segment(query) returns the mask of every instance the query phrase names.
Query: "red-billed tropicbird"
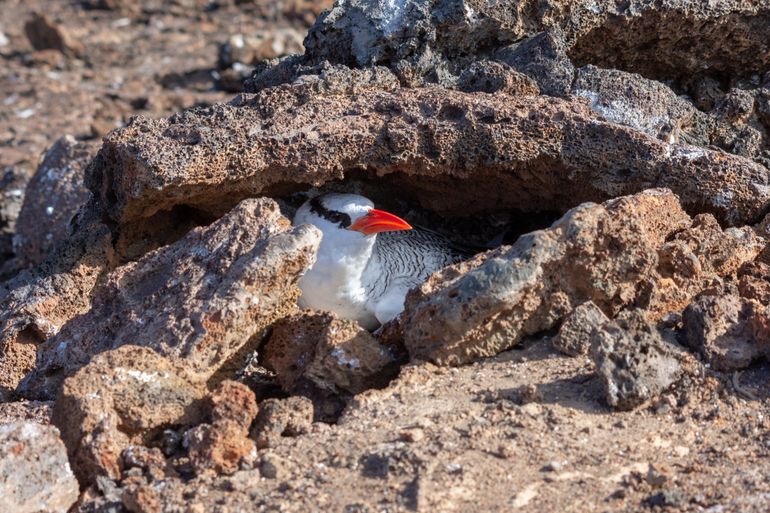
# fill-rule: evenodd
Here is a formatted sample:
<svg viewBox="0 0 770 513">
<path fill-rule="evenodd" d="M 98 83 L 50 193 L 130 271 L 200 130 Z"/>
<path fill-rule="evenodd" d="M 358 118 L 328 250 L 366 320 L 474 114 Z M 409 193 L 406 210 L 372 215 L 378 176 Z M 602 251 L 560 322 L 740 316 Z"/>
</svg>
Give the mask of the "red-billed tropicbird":
<svg viewBox="0 0 770 513">
<path fill-rule="evenodd" d="M 344 318 L 354 320 L 367 329 L 374 329 L 397 316 L 403 310 L 405 297 L 408 291 L 424 282 L 430 274 L 445 266 L 462 259 L 462 254 L 447 240 L 435 233 L 418 228 L 414 229 L 404 220 L 387 212 L 375 209 L 372 201 L 360 195 L 329 193 L 309 199 L 295 212 L 294 225 L 311 224 L 319 228 L 323 235 L 315 264 L 300 280 L 301 291 L 300 306 L 320 310 L 332 311 Z"/>
</svg>

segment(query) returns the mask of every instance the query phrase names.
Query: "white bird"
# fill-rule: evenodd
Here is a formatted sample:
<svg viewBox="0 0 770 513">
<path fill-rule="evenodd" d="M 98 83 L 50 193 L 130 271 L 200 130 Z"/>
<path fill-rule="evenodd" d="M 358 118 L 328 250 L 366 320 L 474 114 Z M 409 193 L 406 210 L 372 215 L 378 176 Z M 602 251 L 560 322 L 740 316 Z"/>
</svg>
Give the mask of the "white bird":
<svg viewBox="0 0 770 513">
<path fill-rule="evenodd" d="M 295 212 L 294 225 L 311 224 L 319 228 L 323 235 L 314 265 L 299 281 L 301 292 L 300 307 L 336 312 L 342 318 L 354 320 L 367 329 L 372 330 L 394 318 L 403 311 L 405 298 L 408 291 L 424 282 L 433 272 L 462 259 L 464 255 L 447 240 L 431 231 L 413 228 L 404 220 L 390 213 L 376 209 L 370 200 L 360 195 L 329 193 L 309 199 Z"/>
</svg>

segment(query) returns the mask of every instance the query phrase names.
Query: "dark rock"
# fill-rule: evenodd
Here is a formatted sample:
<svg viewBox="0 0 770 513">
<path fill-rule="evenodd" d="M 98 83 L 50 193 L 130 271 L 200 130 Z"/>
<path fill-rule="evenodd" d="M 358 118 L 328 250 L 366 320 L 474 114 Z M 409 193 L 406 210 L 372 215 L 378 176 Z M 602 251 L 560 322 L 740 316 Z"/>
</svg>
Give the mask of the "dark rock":
<svg viewBox="0 0 770 513">
<path fill-rule="evenodd" d="M 702 296 L 685 309 L 683 317 L 685 340 L 689 347 L 699 352 L 715 370 L 726 371 L 740 370 L 747 367 L 755 360 L 761 356 L 762 351 L 753 335 L 750 320 L 756 313 L 757 305 L 751 301 L 734 295 L 725 296 Z"/>
<path fill-rule="evenodd" d="M 587 354 L 591 344 L 591 337 L 594 330 L 610 320 L 606 316 L 593 302 L 589 301 L 576 307 L 564 320 L 557 335 L 552 339 L 552 343 L 555 348 L 565 354 L 571 356 L 575 356 Z"/>
<path fill-rule="evenodd" d="M 683 375 L 682 352 L 677 346 L 666 340 L 662 334 L 644 318 L 643 312 L 639 310 L 623 311 L 614 321 L 610 321 L 595 330 L 593 334 L 590 354 L 596 365 L 596 372 L 603 384 L 606 402 L 613 408 L 621 410 L 630 410 L 652 399 L 665 390 Z"/>
<path fill-rule="evenodd" d="M 499 50 L 495 55 L 495 59 L 502 61 L 515 70 L 528 76 L 534 80 L 543 94 L 562 97 L 567 95 L 571 90 L 575 74 L 575 69 L 566 52 L 567 48 L 562 35 L 559 31 L 550 31 L 538 34 L 512 46 Z"/>
<path fill-rule="evenodd" d="M 69 222 L 79 209 L 86 204 L 89 194 L 83 183 L 84 169 L 96 152 L 98 146 L 92 142 L 78 142 L 71 136 L 64 136 L 55 142 L 45 155 L 35 174 L 30 181 L 26 191 L 25 200 L 19 215 L 14 240 L 14 250 L 21 266 L 31 266 L 39 264 L 48 256 L 55 246 L 68 237 Z"/>
</svg>

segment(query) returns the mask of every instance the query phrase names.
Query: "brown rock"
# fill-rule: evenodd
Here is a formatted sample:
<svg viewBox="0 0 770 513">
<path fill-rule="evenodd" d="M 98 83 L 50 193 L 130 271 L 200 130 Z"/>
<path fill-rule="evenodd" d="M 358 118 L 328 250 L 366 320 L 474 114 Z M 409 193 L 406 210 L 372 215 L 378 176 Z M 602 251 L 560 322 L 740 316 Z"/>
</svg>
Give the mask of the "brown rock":
<svg viewBox="0 0 770 513">
<path fill-rule="evenodd" d="M 264 348 L 264 365 L 276 373 L 279 382 L 286 391 L 296 391 L 307 382 L 322 390 L 337 393 L 357 394 L 369 388 L 384 385 L 393 370 L 387 367 L 395 361 L 388 351 L 368 332 L 352 321 L 340 319 L 330 313 L 316 313 L 309 310 L 279 320 L 273 327 L 272 333 Z"/>
<path fill-rule="evenodd" d="M 148 254 L 140 260 L 115 269 L 93 293 L 93 305 L 90 311 L 67 324 L 64 330 L 39 348 L 37 367 L 21 388 L 24 394 L 39 397 L 52 396 L 63 379 L 88 362 L 93 354 L 126 344 L 144 345 L 165 356 L 183 359 L 197 372 L 209 378 L 220 369 L 241 365 L 241 356 L 252 350 L 264 328 L 296 307 L 298 276 L 312 264 L 321 235 L 315 228 L 307 226 L 292 229 L 273 201 L 265 199 L 251 199 L 241 203 L 228 214 L 208 227 L 196 229 L 175 243 Z"/>
<path fill-rule="evenodd" d="M 84 50 L 83 44 L 75 40 L 63 26 L 54 22 L 44 14 L 35 12 L 30 19 L 25 22 L 24 29 L 27 36 L 32 46 L 37 50 L 45 50 L 50 49 L 57 50 L 68 56 L 74 57 L 81 56 Z"/>
<path fill-rule="evenodd" d="M 651 190 L 636 195 L 609 201 L 603 205 L 586 204 L 572 210 L 550 228 L 523 236 L 511 247 L 496 251 L 486 259 L 482 256 L 462 266 L 471 268 L 462 275 L 452 266 L 435 274 L 421 287 L 408 295 L 402 321 L 406 346 L 412 358 L 421 358 L 444 364 L 460 364 L 480 357 L 493 355 L 512 346 L 525 335 L 549 329 L 579 304 L 591 300 L 603 311 L 614 316 L 623 306 L 633 304 L 639 283 L 653 272 L 657 263 L 657 249 L 669 235 L 689 226 L 690 220 L 678 204 L 676 197 L 666 190 Z"/>
<path fill-rule="evenodd" d="M 83 183 L 84 169 L 98 149 L 93 142 L 78 142 L 71 136 L 64 136 L 56 141 L 44 156 L 35 174 L 27 186 L 25 200 L 18 218 L 14 243 L 14 251 L 22 266 L 30 266 L 40 264 L 49 254 L 56 245 L 68 237 L 68 223 L 81 207 L 87 202 L 89 193 Z"/>
<path fill-rule="evenodd" d="M 78 484 L 70 469 L 66 452 L 55 427 L 42 425 L 32 422 L 16 422 L 0 425 L 0 511 L 18 513 L 66 513 L 78 498 L 79 493 Z"/>
<path fill-rule="evenodd" d="M 69 320 L 87 311 L 91 305 L 91 291 L 102 274 L 112 267 L 114 262 L 110 231 L 101 221 L 91 204 L 79 212 L 72 222 L 70 235 L 45 262 L 31 271 L 22 273 L 6 284 L 10 291 L 0 299 L 0 400 L 10 395 L 25 376 L 34 368 L 38 346 L 54 336 Z"/>
<path fill-rule="evenodd" d="M 756 261 L 747 263 L 739 270 L 739 276 L 738 289 L 742 297 L 753 300 L 766 305 L 770 304 L 770 264 L 763 262 Z"/>
<path fill-rule="evenodd" d="M 104 203 L 107 215 L 119 223 L 135 222 L 183 203 L 218 215 L 241 198 L 290 184 L 318 185 L 343 178 L 391 175 L 389 183 L 433 210 L 474 212 L 508 208 L 561 210 L 584 201 L 600 201 L 653 186 L 669 187 L 680 196 L 683 207 L 693 212 L 710 212 L 731 225 L 756 219 L 770 204 L 770 170 L 743 158 L 689 146 L 669 145 L 632 129 L 602 121 L 579 100 L 569 101 L 546 97 L 514 97 L 431 89 L 367 90 L 349 97 L 317 93 L 313 85 L 298 84 L 268 88 L 255 95 L 241 95 L 229 104 L 183 112 L 167 120 L 136 119 L 128 126 L 110 133 L 87 172 L 87 184 Z"/>
<path fill-rule="evenodd" d="M 591 345 L 591 337 L 593 330 L 609 321 L 606 315 L 592 302 L 588 301 L 575 308 L 564 320 L 556 336 L 552 339 L 552 343 L 555 348 L 565 354 L 571 356 L 586 355 Z"/>
<path fill-rule="evenodd" d="M 206 394 L 205 379 L 190 370 L 187 361 L 166 358 L 145 347 L 127 345 L 96 355 L 90 363 L 65 380 L 54 406 L 53 421 L 60 430 L 78 478 L 83 484 L 90 483 L 98 476 L 107 476 L 113 479 L 120 479 L 123 460 L 121 456 L 128 447 L 135 444 L 146 444 L 165 427 L 173 425 L 191 425 L 203 419 L 202 399 Z"/>
<path fill-rule="evenodd" d="M 298 436 L 308 432 L 313 422 L 313 404 L 309 399 L 299 396 L 295 396 L 284 399 L 267 399 L 259 404 L 259 413 L 256 418 L 250 436 L 257 442 L 257 447 L 261 449 L 273 446 L 283 436 Z"/>
<path fill-rule="evenodd" d="M 248 437 L 249 429 L 257 413 L 256 397 L 252 391 L 243 384 L 232 381 L 224 381 L 211 396 L 212 407 L 210 424 L 203 424 L 193 428 L 185 433 L 185 444 L 189 449 L 190 461 L 198 474 L 210 469 L 218 473 L 231 473 L 236 471 L 244 458 L 256 456 L 256 447 L 253 440 Z"/>
<path fill-rule="evenodd" d="M 460 364 L 480 357 L 493 355 L 514 345 L 521 337 L 552 328 L 577 305 L 589 300 L 610 316 L 629 306 L 643 306 L 649 320 L 656 321 L 668 313 L 680 311 L 698 294 L 733 276 L 741 265 L 755 257 L 765 243 L 749 228 L 722 230 L 711 215 L 699 216 L 692 222 L 669 191 L 651 190 L 636 195 L 608 201 L 603 206 L 588 204 L 573 209 L 549 229 L 522 236 L 515 245 L 438 272 L 408 297 L 401 323 L 407 349 L 412 358 L 421 358 L 444 364 Z"/>
<path fill-rule="evenodd" d="M 458 80 L 458 88 L 465 92 L 480 92 L 491 93 L 500 92 L 516 96 L 537 96 L 540 91 L 536 83 L 528 76 L 514 70 L 505 64 L 492 61 L 477 61 L 470 65 L 460 76 Z"/>
</svg>

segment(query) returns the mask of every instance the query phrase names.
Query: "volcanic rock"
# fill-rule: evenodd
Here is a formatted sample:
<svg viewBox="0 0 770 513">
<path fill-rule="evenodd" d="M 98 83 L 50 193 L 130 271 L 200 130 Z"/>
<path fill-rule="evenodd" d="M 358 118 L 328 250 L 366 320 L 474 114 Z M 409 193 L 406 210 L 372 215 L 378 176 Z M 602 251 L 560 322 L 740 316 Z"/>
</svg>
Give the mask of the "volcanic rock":
<svg viewBox="0 0 770 513">
<path fill-rule="evenodd" d="M 763 349 L 755 338 L 751 319 L 758 314 L 759 305 L 752 301 L 732 295 L 722 296 L 702 296 L 684 310 L 683 317 L 685 340 L 688 346 L 700 353 L 711 367 L 720 371 L 732 371 L 746 368 L 763 354 Z"/>
<path fill-rule="evenodd" d="M 256 457 L 256 445 L 248 436 L 250 427 L 257 413 L 256 397 L 250 389 L 241 383 L 230 381 L 223 381 L 210 397 L 211 406 L 210 423 L 202 424 L 193 428 L 185 433 L 184 442 L 189 451 L 189 457 L 194 468 L 198 474 L 210 469 L 218 473 L 231 473 L 237 470 L 241 461 L 249 456 Z"/>
<path fill-rule="evenodd" d="M 570 2 L 547 0 L 534 7 L 526 2 L 481 3 L 468 1 L 443 0 L 427 3 L 416 0 L 407 0 L 396 5 L 380 0 L 345 0 L 338 3 L 315 23 L 305 42 L 308 58 L 315 62 L 323 60 L 358 66 L 377 64 L 386 65 L 398 73 L 402 81 L 411 85 L 433 82 L 445 85 L 485 49 L 504 46 L 544 31 L 562 31 L 565 47 L 571 58 L 580 65 L 589 64 L 635 72 L 654 78 L 693 78 L 709 73 L 746 76 L 767 70 L 770 60 L 765 45 L 770 36 L 770 8 L 749 0 L 733 0 L 693 4 L 683 0 L 651 4 L 644 0 L 634 0 L 618 3 L 598 3 L 593 0 Z M 722 41 L 733 36 L 735 44 L 728 48 Z"/>
<path fill-rule="evenodd" d="M 405 344 L 412 358 L 423 358 L 442 364 L 462 364 L 479 357 L 491 356 L 516 344 L 522 337 L 552 328 L 579 304 L 590 300 L 606 314 L 613 316 L 626 307 L 642 304 L 649 320 L 654 321 L 686 307 L 697 294 L 734 275 L 740 266 L 756 257 L 766 243 L 749 228 L 722 230 L 711 215 L 699 216 L 693 221 L 685 214 L 674 195 L 664 190 L 652 190 L 609 201 L 602 205 L 586 204 L 572 210 L 548 229 L 522 236 L 513 246 L 437 272 L 423 285 L 408 295 L 401 323 Z"/>
<path fill-rule="evenodd" d="M 23 203 L 25 187 L 31 178 L 22 167 L 9 167 L 1 170 L 3 174 L 0 178 L 0 264 L 5 264 L 5 262 L 13 257 L 13 241 L 17 219 Z"/>
<path fill-rule="evenodd" d="M 29 20 L 26 21 L 24 28 L 26 34 L 32 46 L 37 50 L 57 50 L 68 56 L 74 57 L 81 56 L 84 50 L 83 45 L 72 37 L 72 35 L 64 28 L 50 19 L 45 14 L 39 13 L 33 13 Z"/>
<path fill-rule="evenodd" d="M 275 442 L 283 436 L 297 436 L 308 432 L 313 421 L 313 404 L 309 399 L 299 396 L 295 396 L 282 399 L 267 399 L 259 404 L 259 413 L 256 418 L 250 436 L 256 441 L 258 449 L 267 448 L 275 444 Z"/>
<path fill-rule="evenodd" d="M 110 133 L 87 171 L 87 184 L 102 201 L 107 215 L 120 224 L 140 221 L 182 203 L 218 215 L 244 197 L 286 188 L 286 184 L 319 185 L 334 180 L 389 175 L 390 185 L 439 213 L 462 211 L 466 215 L 497 209 L 561 210 L 585 201 L 601 201 L 654 186 L 668 187 L 679 195 L 683 206 L 693 213 L 710 212 L 729 225 L 757 219 L 770 204 L 770 170 L 745 159 L 687 145 L 669 145 L 630 128 L 602 121 L 580 101 L 543 97 L 515 97 L 434 89 L 365 90 L 352 96 L 324 95 L 300 83 L 268 88 L 255 95 L 241 95 L 228 104 L 186 111 L 166 120 L 135 119 L 128 126 Z"/>
<path fill-rule="evenodd" d="M 64 446 L 55 427 L 41 425 L 34 422 L 15 422 L 7 424 L 0 424 L 0 511 L 17 513 L 66 513 L 78 498 L 79 492 L 78 484 L 71 471 Z"/>
<path fill-rule="evenodd" d="M 91 305 L 91 291 L 101 276 L 115 264 L 109 229 L 101 221 L 92 204 L 81 210 L 72 220 L 68 237 L 38 268 L 21 273 L 7 283 L 8 293 L 0 295 L 0 400 L 8 396 L 35 365 L 37 350 L 40 344 L 54 336 L 70 320 L 88 310 Z"/>
<path fill-rule="evenodd" d="M 390 352 L 356 322 L 338 318 L 330 313 L 316 313 L 309 310 L 282 319 L 274 324 L 272 333 L 264 348 L 264 366 L 275 372 L 280 385 L 289 392 L 301 390 L 305 384 L 309 383 L 322 390 L 338 394 L 356 394 L 373 387 L 384 385 L 393 370 L 390 365 L 396 362 Z"/>
<path fill-rule="evenodd" d="M 505 64 L 492 61 L 477 61 L 470 65 L 467 69 L 463 71 L 458 80 L 458 88 L 465 92 L 480 92 L 491 93 L 500 92 L 514 96 L 537 96 L 540 92 L 536 83 L 526 75 L 518 72 Z"/>
<path fill-rule="evenodd" d="M 625 311 L 613 321 L 609 321 L 593 330 L 590 354 L 596 365 L 596 372 L 603 385 L 606 402 L 614 408 L 622 410 L 632 409 L 655 397 L 681 377 L 684 371 L 681 364 L 683 351 L 663 336 L 657 329 L 646 320 L 643 312 L 639 310 Z"/>
<path fill-rule="evenodd" d="M 564 320 L 557 335 L 552 339 L 552 343 L 555 348 L 565 354 L 571 356 L 586 355 L 591 345 L 591 338 L 593 330 L 601 326 L 610 320 L 606 316 L 593 302 L 589 301 L 576 307 Z"/>
<path fill-rule="evenodd" d="M 561 32 L 559 30 L 540 33 L 514 45 L 500 49 L 495 55 L 496 59 L 505 63 L 515 70 L 531 78 L 536 83 L 543 94 L 562 97 L 569 94 L 575 78 L 575 69 L 566 52 L 567 49 Z"/>
<path fill-rule="evenodd" d="M 296 283 L 299 277 L 314 261 L 320 234 L 314 227 L 304 226 L 292 229 L 288 220 L 282 217 L 276 203 L 267 199 L 250 199 L 242 202 L 229 213 L 208 227 L 195 229 L 175 243 L 152 252 L 139 260 L 123 266 L 110 273 L 93 293 L 93 306 L 87 313 L 68 323 L 62 331 L 39 347 L 36 367 L 20 389 L 26 396 L 53 397 L 62 380 L 87 363 L 93 355 L 126 344 L 147 346 L 164 356 L 183 359 L 196 371 L 209 378 L 223 367 L 240 366 L 240 360 L 253 346 L 264 328 L 293 309 L 299 293 Z"/>
<path fill-rule="evenodd" d="M 191 371 L 187 361 L 166 358 L 145 347 L 127 345 L 95 356 L 90 363 L 65 380 L 54 406 L 53 421 L 59 429 L 79 480 L 84 484 L 93 482 L 97 476 L 106 476 L 113 479 L 121 478 L 122 452 L 132 444 L 147 444 L 166 427 L 173 425 L 193 425 L 203 420 L 205 411 L 202 400 L 206 394 L 205 377 Z"/>
<path fill-rule="evenodd" d="M 55 142 L 45 155 L 35 174 L 27 186 L 25 200 L 18 218 L 14 240 L 14 251 L 20 266 L 31 266 L 39 264 L 49 255 L 53 248 L 68 236 L 68 223 L 81 207 L 86 204 L 89 194 L 83 183 L 84 169 L 96 152 L 97 146 L 92 142 L 78 142 L 71 136 L 64 136 Z"/>
</svg>

